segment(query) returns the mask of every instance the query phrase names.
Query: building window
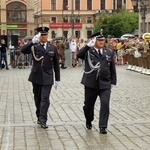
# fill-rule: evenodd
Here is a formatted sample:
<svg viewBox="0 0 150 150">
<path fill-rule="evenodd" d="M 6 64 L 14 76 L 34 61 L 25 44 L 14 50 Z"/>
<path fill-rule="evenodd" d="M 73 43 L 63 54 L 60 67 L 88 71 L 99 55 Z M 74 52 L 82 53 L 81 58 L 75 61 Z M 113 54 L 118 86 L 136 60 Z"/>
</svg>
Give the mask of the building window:
<svg viewBox="0 0 150 150">
<path fill-rule="evenodd" d="M 150 22 L 148 22 L 148 31 L 150 31 Z"/>
<path fill-rule="evenodd" d="M 68 4 L 68 0 L 63 0 L 63 10 L 68 10 L 68 6 L 67 8 Z"/>
<path fill-rule="evenodd" d="M 51 17 L 51 22 L 56 23 L 56 17 Z"/>
<path fill-rule="evenodd" d="M 56 0 L 51 0 L 51 10 L 56 10 Z"/>
<path fill-rule="evenodd" d="M 51 33 L 51 37 L 54 38 L 56 37 L 56 31 L 52 31 Z"/>
<path fill-rule="evenodd" d="M 87 23 L 92 23 L 92 17 L 87 17 Z"/>
<path fill-rule="evenodd" d="M 68 16 L 66 14 L 63 18 L 63 22 L 66 22 L 67 24 L 68 20 Z"/>
<path fill-rule="evenodd" d="M 113 0 L 113 10 L 117 9 L 116 8 L 115 5 L 115 1 L 117 0 Z"/>
<path fill-rule="evenodd" d="M 88 30 L 87 33 L 87 38 L 89 39 L 92 35 L 92 31 L 90 30 Z"/>
<path fill-rule="evenodd" d="M 79 31 L 75 31 L 75 34 L 77 38 L 80 38 L 80 31 L 78 30 Z"/>
<path fill-rule="evenodd" d="M 75 10 L 80 10 L 80 0 L 75 0 Z"/>
<path fill-rule="evenodd" d="M 122 8 L 122 0 L 117 0 L 117 10 Z"/>
<path fill-rule="evenodd" d="M 7 32 L 8 37 L 10 37 L 12 35 L 18 35 L 20 39 L 21 38 L 22 38 L 26 36 L 27 34 L 27 33 L 26 29 L 8 29 Z"/>
<path fill-rule="evenodd" d="M 65 36 L 67 39 L 68 34 L 68 31 L 63 31 L 64 38 Z"/>
<path fill-rule="evenodd" d="M 7 12 L 7 22 L 9 23 L 13 23 L 11 22 L 15 23 L 19 23 L 17 22 L 21 23 L 25 23 L 26 21 L 26 16 L 27 18 L 26 11 L 26 6 L 23 4 L 19 2 L 13 2 L 11 3 L 6 6 Z"/>
<path fill-rule="evenodd" d="M 105 10 L 105 0 L 101 0 L 100 6 L 101 10 Z"/>
<path fill-rule="evenodd" d="M 87 0 L 87 10 L 92 10 L 92 0 Z"/>
</svg>

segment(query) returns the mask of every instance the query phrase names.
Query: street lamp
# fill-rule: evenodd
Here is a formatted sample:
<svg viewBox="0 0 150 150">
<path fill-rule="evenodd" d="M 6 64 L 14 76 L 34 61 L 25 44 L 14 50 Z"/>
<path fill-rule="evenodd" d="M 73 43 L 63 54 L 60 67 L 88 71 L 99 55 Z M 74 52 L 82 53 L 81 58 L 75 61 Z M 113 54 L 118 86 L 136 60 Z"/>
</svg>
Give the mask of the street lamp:
<svg viewBox="0 0 150 150">
<path fill-rule="evenodd" d="M 81 15 L 80 17 L 80 11 L 78 10 L 77 22 L 80 23 L 80 19 Z M 80 38 L 80 34 L 79 29 L 78 27 L 78 38 Z"/>
<path fill-rule="evenodd" d="M 145 19 L 146 21 L 146 15 L 148 10 L 149 0 L 130 0 L 132 1 L 133 9 L 134 7 L 134 12 L 139 12 L 141 16 L 142 24 L 142 33 L 145 33 L 146 31 L 146 24 Z"/>
<path fill-rule="evenodd" d="M 63 1 L 62 4 L 62 37 L 64 37 L 64 20 L 66 16 L 65 14 L 64 16 L 64 12 Z M 68 10 L 69 6 L 67 4 L 65 7 L 65 10 Z"/>
<path fill-rule="evenodd" d="M 75 1 L 72 0 L 72 6 L 71 17 L 71 21 L 72 33 L 72 37 L 74 34 L 74 17 L 73 19 L 74 15 L 74 6 L 73 2 Z"/>
</svg>

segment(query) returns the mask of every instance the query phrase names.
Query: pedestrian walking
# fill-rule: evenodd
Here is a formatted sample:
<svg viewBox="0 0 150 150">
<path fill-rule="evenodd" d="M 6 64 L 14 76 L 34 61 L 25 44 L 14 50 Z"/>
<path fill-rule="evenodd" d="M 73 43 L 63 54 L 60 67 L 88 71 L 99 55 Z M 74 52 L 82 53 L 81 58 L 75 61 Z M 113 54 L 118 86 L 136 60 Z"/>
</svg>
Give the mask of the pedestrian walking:
<svg viewBox="0 0 150 150">
<path fill-rule="evenodd" d="M 60 72 L 58 55 L 56 46 L 47 41 L 49 28 L 47 27 L 38 27 L 37 30 L 38 34 L 34 36 L 31 42 L 29 42 L 21 48 L 21 52 L 25 54 L 27 54 L 31 53 L 32 55 L 33 60 L 33 64 L 31 72 L 29 77 L 29 81 L 32 82 L 33 87 L 33 91 L 36 109 L 37 123 L 41 125 L 42 128 L 48 128 L 47 123 L 46 125 L 47 119 L 47 113 L 49 108 L 50 102 L 49 98 L 52 86 L 54 83 L 53 74 L 53 70 L 55 74 L 55 87 L 56 89 L 58 85 L 58 81 L 60 81 Z"/>
<path fill-rule="evenodd" d="M 91 123 L 94 119 L 94 106 L 98 95 L 100 97 L 101 105 L 100 111 L 99 114 L 99 123 L 100 133 L 105 134 L 107 133 L 108 120 L 109 116 L 109 105 L 111 92 L 111 88 L 115 85 L 116 85 L 116 72 L 115 63 L 113 57 L 113 52 L 109 49 L 105 47 L 105 37 L 98 32 L 98 33 L 92 35 L 92 39 L 88 42 L 86 46 L 79 50 L 77 56 L 82 59 L 85 60 L 85 67 L 84 72 L 81 83 L 84 85 L 85 93 L 84 92 L 85 99 L 83 108 L 85 117 L 86 119 L 86 126 L 88 130 L 92 129 L 92 123 Z"/>
</svg>

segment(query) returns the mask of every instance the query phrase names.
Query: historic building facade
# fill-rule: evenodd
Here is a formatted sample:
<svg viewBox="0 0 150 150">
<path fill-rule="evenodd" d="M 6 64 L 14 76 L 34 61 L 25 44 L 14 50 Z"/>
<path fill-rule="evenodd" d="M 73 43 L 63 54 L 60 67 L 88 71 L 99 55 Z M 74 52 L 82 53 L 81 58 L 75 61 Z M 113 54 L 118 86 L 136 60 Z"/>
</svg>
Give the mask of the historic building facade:
<svg viewBox="0 0 150 150">
<path fill-rule="evenodd" d="M 101 13 L 105 11 L 107 13 L 112 13 L 118 11 L 122 6 L 126 8 L 127 10 L 132 11 L 132 5 L 131 0 L 35 0 L 35 10 L 34 12 L 35 26 L 46 26 L 50 27 L 50 33 L 49 37 L 51 38 L 60 36 L 64 35 L 66 37 L 70 37 L 71 35 L 75 35 L 78 37 L 88 37 L 92 34 L 94 23 Z"/>
<path fill-rule="evenodd" d="M 0 35 L 6 35 L 9 37 L 12 35 L 18 35 L 19 38 L 23 38 L 27 35 L 34 35 L 34 29 L 39 26 L 45 26 L 50 27 L 49 37 L 51 38 L 58 37 L 63 35 L 66 37 L 70 37 L 71 35 L 75 35 L 78 37 L 90 37 L 93 31 L 94 22 L 98 19 L 99 15 L 103 12 L 110 13 L 117 12 L 122 6 L 129 11 L 133 11 L 131 0 L 0 0 Z M 148 12 L 146 16 L 146 31 L 150 33 L 150 12 Z M 139 22 L 139 28 L 141 28 L 141 24 Z"/>
<path fill-rule="evenodd" d="M 35 28 L 34 21 L 34 16 L 33 18 L 34 10 L 34 1 L 30 0 L 0 0 L 0 35 L 7 35 L 8 39 L 12 36 L 10 35 L 18 35 L 18 39 L 20 39 L 26 36 L 27 35 L 34 35 L 34 26 Z"/>
</svg>

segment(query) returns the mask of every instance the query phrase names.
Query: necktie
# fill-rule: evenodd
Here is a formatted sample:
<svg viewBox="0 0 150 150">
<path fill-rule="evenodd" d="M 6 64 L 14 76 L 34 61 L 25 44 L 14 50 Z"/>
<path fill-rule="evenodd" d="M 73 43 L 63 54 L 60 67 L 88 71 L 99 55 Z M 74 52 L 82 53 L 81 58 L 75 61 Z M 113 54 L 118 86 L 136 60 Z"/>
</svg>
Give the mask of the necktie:
<svg viewBox="0 0 150 150">
<path fill-rule="evenodd" d="M 44 49 L 45 49 L 45 45 L 43 44 L 41 44 Z"/>
<path fill-rule="evenodd" d="M 102 56 L 101 51 L 99 48 L 98 53 L 100 57 Z"/>
</svg>

